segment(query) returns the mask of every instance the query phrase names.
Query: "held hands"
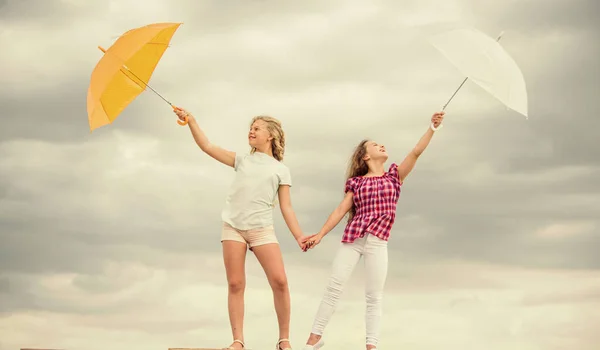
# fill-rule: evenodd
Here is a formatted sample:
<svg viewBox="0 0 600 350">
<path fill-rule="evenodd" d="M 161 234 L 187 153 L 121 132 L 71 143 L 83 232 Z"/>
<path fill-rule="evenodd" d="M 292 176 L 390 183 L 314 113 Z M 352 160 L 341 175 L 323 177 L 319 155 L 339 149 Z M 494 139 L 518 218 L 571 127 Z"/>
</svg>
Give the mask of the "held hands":
<svg viewBox="0 0 600 350">
<path fill-rule="evenodd" d="M 444 111 L 442 111 L 434 113 L 431 119 L 431 124 L 432 128 L 434 131 L 441 127 L 442 125 L 442 123 L 445 113 Z"/>
<path fill-rule="evenodd" d="M 302 251 L 306 251 L 308 248 L 308 241 L 313 238 L 314 235 L 309 236 L 305 236 L 303 235 L 296 239 L 298 245 Z"/>
<path fill-rule="evenodd" d="M 316 234 L 306 237 L 305 245 L 303 249 L 301 249 L 305 252 L 313 248 L 320 243 L 320 242 L 323 237 L 323 236 L 319 234 Z"/>
</svg>

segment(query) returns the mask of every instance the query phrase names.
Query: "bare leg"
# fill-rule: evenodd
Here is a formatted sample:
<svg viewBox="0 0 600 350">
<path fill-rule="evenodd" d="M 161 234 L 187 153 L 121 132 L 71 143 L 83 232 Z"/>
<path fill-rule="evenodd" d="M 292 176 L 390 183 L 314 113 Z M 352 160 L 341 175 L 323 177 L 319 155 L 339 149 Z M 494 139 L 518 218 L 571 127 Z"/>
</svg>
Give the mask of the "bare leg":
<svg viewBox="0 0 600 350">
<path fill-rule="evenodd" d="M 233 339 L 244 341 L 243 332 L 244 306 L 245 274 L 245 263 L 247 244 L 236 241 L 225 240 L 223 243 L 223 255 L 228 284 L 228 305 L 229 317 L 232 331 Z M 242 345 L 234 341 L 229 347 L 236 349 L 242 349 Z"/>
<path fill-rule="evenodd" d="M 273 243 L 253 247 L 252 249 L 262 267 L 266 275 L 273 292 L 275 310 L 277 315 L 279 327 L 279 339 L 289 339 L 290 331 L 290 315 L 291 311 L 290 302 L 290 294 L 282 256 L 279 244 Z M 280 348 L 292 348 L 288 341 L 280 343 Z"/>
</svg>

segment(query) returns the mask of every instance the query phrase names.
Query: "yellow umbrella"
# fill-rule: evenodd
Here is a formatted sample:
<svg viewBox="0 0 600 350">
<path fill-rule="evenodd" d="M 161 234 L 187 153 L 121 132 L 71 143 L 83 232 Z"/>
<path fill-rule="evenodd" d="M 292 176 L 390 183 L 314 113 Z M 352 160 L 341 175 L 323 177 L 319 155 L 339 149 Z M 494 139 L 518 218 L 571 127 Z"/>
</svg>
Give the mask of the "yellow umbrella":
<svg viewBox="0 0 600 350">
<path fill-rule="evenodd" d="M 147 84 L 158 63 L 168 46 L 174 33 L 182 23 L 157 23 L 130 30 L 117 39 L 113 45 L 107 49 L 97 47 L 105 54 L 98 63 L 92 73 L 87 98 L 87 108 L 90 131 L 107 124 L 112 123 L 123 110 L 147 87 L 175 109 L 177 108 Z M 184 122 L 176 121 L 181 125 L 187 125 L 187 118 Z"/>
</svg>

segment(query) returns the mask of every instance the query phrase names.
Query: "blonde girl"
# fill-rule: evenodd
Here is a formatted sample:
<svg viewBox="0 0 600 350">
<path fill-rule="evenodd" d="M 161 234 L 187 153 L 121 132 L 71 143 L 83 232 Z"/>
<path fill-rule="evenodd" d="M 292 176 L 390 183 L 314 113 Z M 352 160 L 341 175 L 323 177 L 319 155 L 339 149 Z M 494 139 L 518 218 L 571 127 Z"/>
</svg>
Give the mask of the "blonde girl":
<svg viewBox="0 0 600 350">
<path fill-rule="evenodd" d="M 222 227 L 221 238 L 224 262 L 228 284 L 228 308 L 233 340 L 228 349 L 245 349 L 243 330 L 245 278 L 245 260 L 248 249 L 254 253 L 265 272 L 273 293 L 275 309 L 279 325 L 279 339 L 276 345 L 276 350 L 292 350 L 289 340 L 290 324 L 290 295 L 281 252 L 273 226 L 273 210 L 276 197 L 278 197 L 281 212 L 286 223 L 301 249 L 305 249 L 306 238 L 302 233 L 292 206 L 290 197 L 291 177 L 289 169 L 282 163 L 285 149 L 285 135 L 279 120 L 266 116 L 259 116 L 252 119 L 248 137 L 250 148 L 249 154 L 237 154 L 213 144 L 208 139 L 193 116 L 183 109 L 176 109 L 175 112 L 182 121 L 187 119 L 193 138 L 202 151 L 211 157 L 235 170 L 235 177 L 228 194 L 222 214 Z"/>
</svg>

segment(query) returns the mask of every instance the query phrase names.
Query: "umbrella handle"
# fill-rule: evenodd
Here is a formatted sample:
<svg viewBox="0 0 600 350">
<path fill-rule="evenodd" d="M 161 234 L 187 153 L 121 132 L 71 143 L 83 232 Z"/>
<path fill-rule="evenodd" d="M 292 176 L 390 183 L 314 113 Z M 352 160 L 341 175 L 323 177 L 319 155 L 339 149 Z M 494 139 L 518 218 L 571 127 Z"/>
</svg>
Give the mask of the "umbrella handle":
<svg viewBox="0 0 600 350">
<path fill-rule="evenodd" d="M 184 126 L 188 124 L 188 117 L 186 116 L 183 118 L 186 120 L 182 121 L 178 119 L 177 122 L 179 125 Z"/>
<path fill-rule="evenodd" d="M 184 126 L 188 124 L 189 119 L 186 115 L 184 118 L 184 121 L 182 121 L 178 119 L 177 122 L 180 126 Z M 173 110 L 177 110 L 181 108 L 178 107 L 173 105 L 172 104 Z"/>
<path fill-rule="evenodd" d="M 431 130 L 435 132 L 436 131 L 442 128 L 443 126 L 443 124 L 441 124 L 436 128 L 432 122 L 430 125 Z M 446 106 L 448 105 L 446 103 L 446 105 L 442 107 L 442 111 L 444 111 Z"/>
</svg>

